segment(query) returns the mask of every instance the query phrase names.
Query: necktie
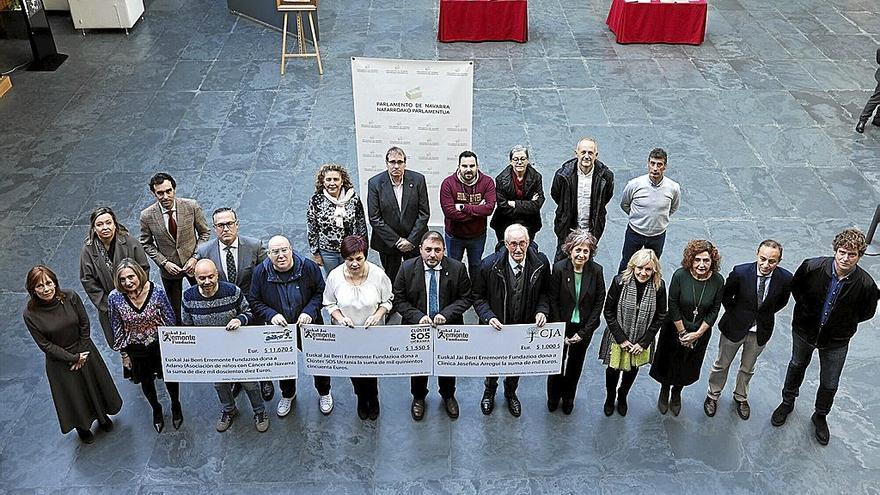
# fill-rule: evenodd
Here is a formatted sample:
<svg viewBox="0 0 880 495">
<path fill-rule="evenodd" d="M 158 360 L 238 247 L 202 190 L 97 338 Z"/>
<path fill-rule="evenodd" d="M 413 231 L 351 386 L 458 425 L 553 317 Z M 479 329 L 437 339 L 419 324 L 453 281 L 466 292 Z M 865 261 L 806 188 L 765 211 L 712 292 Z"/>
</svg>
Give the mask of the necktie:
<svg viewBox="0 0 880 495">
<path fill-rule="evenodd" d="M 522 273 L 522 267 L 520 264 L 516 264 L 514 268 L 514 275 L 516 279 L 519 279 Z"/>
<path fill-rule="evenodd" d="M 760 280 L 759 284 L 757 298 L 758 296 L 758 306 L 762 305 L 765 295 L 766 285 L 767 279 L 770 277 L 764 276 L 759 276 Z"/>
<path fill-rule="evenodd" d="M 176 221 L 174 217 L 174 210 L 170 210 L 166 212 L 168 216 L 168 229 L 169 233 L 173 239 L 177 240 L 177 225 Z"/>
<path fill-rule="evenodd" d="M 432 269 L 431 268 L 430 272 L 428 302 L 429 308 L 429 317 L 433 319 L 433 318 L 439 311 L 439 301 L 438 290 L 436 282 L 436 270 Z"/>
<path fill-rule="evenodd" d="M 225 248 L 226 252 L 226 256 L 225 256 L 227 280 L 231 283 L 236 283 L 236 269 L 234 257 L 232 251 L 232 246 L 228 246 Z"/>
</svg>

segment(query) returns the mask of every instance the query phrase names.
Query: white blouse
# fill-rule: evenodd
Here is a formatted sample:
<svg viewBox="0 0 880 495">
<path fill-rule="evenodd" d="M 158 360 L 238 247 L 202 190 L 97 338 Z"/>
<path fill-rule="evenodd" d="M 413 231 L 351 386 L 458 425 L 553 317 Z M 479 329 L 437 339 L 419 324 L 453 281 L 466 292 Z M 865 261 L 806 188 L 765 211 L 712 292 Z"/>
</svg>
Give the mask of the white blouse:
<svg viewBox="0 0 880 495">
<path fill-rule="evenodd" d="M 381 267 L 367 261 L 366 263 L 368 271 L 366 279 L 359 285 L 352 285 L 346 279 L 343 272 L 345 268 L 344 263 L 333 269 L 327 277 L 323 299 L 323 304 L 326 310 L 331 314 L 337 309 L 352 320 L 355 325 L 363 325 L 367 318 L 376 312 L 379 306 L 384 306 L 389 313 L 392 308 L 392 283 Z"/>
</svg>

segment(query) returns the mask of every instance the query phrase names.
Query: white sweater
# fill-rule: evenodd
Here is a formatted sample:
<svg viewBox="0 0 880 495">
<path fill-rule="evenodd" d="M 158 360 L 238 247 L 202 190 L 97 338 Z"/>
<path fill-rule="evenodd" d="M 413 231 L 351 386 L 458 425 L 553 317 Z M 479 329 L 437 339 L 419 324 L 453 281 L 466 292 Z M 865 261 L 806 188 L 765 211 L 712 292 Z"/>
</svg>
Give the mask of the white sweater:
<svg viewBox="0 0 880 495">
<path fill-rule="evenodd" d="M 326 310 L 331 314 L 338 309 L 346 316 L 352 319 L 355 325 L 363 325 L 366 319 L 374 313 L 380 305 L 391 311 L 393 298 L 391 281 L 381 267 L 367 261 L 368 274 L 366 279 L 358 286 L 352 285 L 346 280 L 343 272 L 345 265 L 343 264 L 332 270 L 327 277 L 323 299 L 323 304 Z"/>
</svg>

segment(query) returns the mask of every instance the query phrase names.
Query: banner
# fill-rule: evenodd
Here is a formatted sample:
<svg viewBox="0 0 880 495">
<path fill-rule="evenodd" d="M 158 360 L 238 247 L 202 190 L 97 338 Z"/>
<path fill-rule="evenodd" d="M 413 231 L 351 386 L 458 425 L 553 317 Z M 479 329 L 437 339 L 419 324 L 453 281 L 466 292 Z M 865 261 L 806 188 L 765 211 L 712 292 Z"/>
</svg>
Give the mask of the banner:
<svg viewBox="0 0 880 495">
<path fill-rule="evenodd" d="M 386 170 L 385 153 L 392 146 L 400 147 L 407 154 L 407 169 L 425 174 L 430 200 L 431 217 L 429 223 L 433 226 L 443 226 L 443 216 L 439 202 L 439 191 L 442 181 L 456 170 L 459 155 L 463 150 L 472 149 L 473 61 L 434 61 L 352 58 L 352 81 L 358 160 L 358 176 L 362 200 L 366 202 L 368 178 Z"/>
<path fill-rule="evenodd" d="M 562 353 L 564 342 L 564 323 L 548 323 L 539 329 L 536 325 L 504 325 L 502 330 L 498 331 L 487 325 L 450 325 L 438 327 L 434 343 L 434 376 L 490 376 L 513 375 L 538 375 L 559 374 L 562 368 Z"/>
<path fill-rule="evenodd" d="M 171 382 L 230 382 L 263 381 L 297 378 L 296 327 L 260 326 L 243 326 L 233 331 L 226 331 L 224 327 L 188 327 L 158 327 L 163 366 L 164 380 Z"/>
<path fill-rule="evenodd" d="M 322 376 L 366 377 L 431 375 L 433 361 L 433 349 L 430 326 L 395 326 L 355 327 L 315 325 L 302 325 L 300 328 L 303 357 L 306 371 L 310 374 Z"/>
</svg>

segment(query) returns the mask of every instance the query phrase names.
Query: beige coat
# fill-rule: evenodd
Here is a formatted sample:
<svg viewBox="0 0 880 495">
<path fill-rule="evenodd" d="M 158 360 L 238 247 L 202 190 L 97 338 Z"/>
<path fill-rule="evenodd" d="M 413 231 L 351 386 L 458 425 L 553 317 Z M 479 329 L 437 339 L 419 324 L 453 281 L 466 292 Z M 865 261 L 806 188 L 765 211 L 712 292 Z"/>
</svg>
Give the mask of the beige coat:
<svg viewBox="0 0 880 495">
<path fill-rule="evenodd" d="M 162 278 L 171 279 L 179 279 L 185 277 L 184 273 L 174 276 L 170 274 L 162 267 L 166 260 L 183 267 L 187 260 L 195 256 L 198 245 L 210 239 L 210 229 L 203 212 L 198 203 L 194 200 L 183 198 L 176 198 L 177 220 L 177 240 L 171 237 L 167 229 L 161 207 L 157 202 L 144 209 L 140 215 L 140 235 L 139 240 L 148 256 L 159 266 Z"/>
</svg>

